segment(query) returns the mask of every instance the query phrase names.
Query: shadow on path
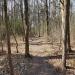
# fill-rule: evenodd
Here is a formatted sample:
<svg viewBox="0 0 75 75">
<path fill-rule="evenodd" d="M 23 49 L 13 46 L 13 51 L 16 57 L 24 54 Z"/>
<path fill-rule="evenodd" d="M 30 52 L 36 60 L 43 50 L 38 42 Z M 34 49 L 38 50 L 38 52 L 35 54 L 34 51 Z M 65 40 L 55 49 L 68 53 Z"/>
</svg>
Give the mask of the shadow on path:
<svg viewBox="0 0 75 75">
<path fill-rule="evenodd" d="M 48 62 L 49 59 L 50 59 L 49 57 L 40 57 L 40 56 L 33 56 L 32 59 L 29 59 L 29 58 L 24 58 L 24 55 L 13 55 L 13 62 L 16 62 L 16 64 L 13 66 L 17 68 L 18 65 L 19 65 L 19 71 L 21 75 L 61 75 L 62 74 L 62 71 L 61 68 L 55 67 L 53 66 L 54 65 Z M 16 61 L 17 61 L 17 62 Z"/>
</svg>

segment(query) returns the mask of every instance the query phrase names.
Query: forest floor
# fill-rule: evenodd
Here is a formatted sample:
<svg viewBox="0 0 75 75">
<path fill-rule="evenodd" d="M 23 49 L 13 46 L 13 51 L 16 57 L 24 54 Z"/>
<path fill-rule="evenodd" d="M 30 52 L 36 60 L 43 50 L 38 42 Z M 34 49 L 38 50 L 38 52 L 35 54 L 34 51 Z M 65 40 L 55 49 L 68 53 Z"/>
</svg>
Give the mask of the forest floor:
<svg viewBox="0 0 75 75">
<path fill-rule="evenodd" d="M 30 54 L 32 55 L 32 59 L 28 58 L 25 58 L 25 45 L 23 41 L 22 42 L 22 38 L 17 38 L 18 44 L 19 53 L 16 53 L 16 47 L 15 40 L 11 39 L 11 45 L 12 55 L 12 59 L 14 70 L 14 74 L 17 75 L 62 75 L 62 68 L 61 70 L 62 66 L 62 62 L 61 58 L 62 60 L 62 54 L 61 56 L 62 52 L 62 49 L 61 51 L 60 44 L 58 43 L 53 44 L 51 43 L 46 41 L 46 39 L 42 37 L 38 38 L 37 37 L 35 38 L 30 38 Z M 9 75 L 9 68 L 7 58 L 7 50 L 5 42 L 4 45 L 4 53 L 0 53 L 0 75 Z M 68 54 L 67 52 L 67 66 L 66 75 L 75 75 L 75 52 Z M 0 49 L 1 51 L 1 46 Z"/>
</svg>

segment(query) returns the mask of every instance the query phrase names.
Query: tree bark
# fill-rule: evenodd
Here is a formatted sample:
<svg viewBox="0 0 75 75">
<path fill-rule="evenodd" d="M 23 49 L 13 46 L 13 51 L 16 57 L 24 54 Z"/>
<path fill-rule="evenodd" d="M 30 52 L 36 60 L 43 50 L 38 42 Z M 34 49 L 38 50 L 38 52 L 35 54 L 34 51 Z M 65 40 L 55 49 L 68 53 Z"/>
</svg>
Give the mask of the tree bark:
<svg viewBox="0 0 75 75">
<path fill-rule="evenodd" d="M 54 19 L 56 15 L 56 0 L 51 0 L 51 17 Z"/>
<path fill-rule="evenodd" d="M 16 36 L 12 28 L 10 28 L 12 32 L 12 34 L 16 43 L 16 49 L 17 51 L 16 52 L 19 53 L 19 50 L 18 50 L 18 43 L 16 38 Z M 14 19 L 13 15 L 11 15 L 11 22 L 10 25 L 12 25 L 12 22 L 13 21 L 12 18 Z M 13 8 L 11 3 L 11 10 Z M 15 0 L 14 0 L 14 3 L 15 3 Z M 12 3 L 12 0 L 11 0 Z M 15 24 L 15 22 L 14 23 Z M 15 10 L 14 10 L 15 11 Z M 14 20 L 15 21 L 15 20 Z"/>
<path fill-rule="evenodd" d="M 39 31 L 39 37 L 41 36 L 40 32 L 41 33 L 40 31 L 41 29 L 40 18 L 39 7 L 39 1 L 37 0 L 38 10 L 38 19 Z"/>
<path fill-rule="evenodd" d="M 8 52 L 8 58 L 10 70 L 10 75 L 14 75 L 13 66 L 12 64 L 11 53 L 10 40 L 10 31 L 9 33 L 10 30 L 8 22 L 8 21 L 7 8 L 7 2 L 8 1 L 4 0 L 4 9 L 5 13 L 4 11 L 5 17 L 5 22 L 7 33 L 7 40 Z"/>
<path fill-rule="evenodd" d="M 70 25 L 69 21 L 70 17 L 70 0 L 68 0 L 67 5 L 67 11 L 66 9 L 67 15 L 67 49 L 70 53 L 71 50 L 70 39 Z"/>
<path fill-rule="evenodd" d="M 46 15 L 47 27 L 47 37 L 49 34 L 49 18 L 48 7 L 48 0 L 46 0 Z"/>
<path fill-rule="evenodd" d="M 26 43 L 25 46 L 25 57 L 30 57 L 29 50 L 29 19 L 28 6 L 28 0 L 24 0 L 25 10 L 25 19 L 26 29 L 25 42 Z"/>
<path fill-rule="evenodd" d="M 70 11 L 69 10 L 70 4 L 70 0 L 61 0 L 61 5 L 62 19 L 62 41 L 63 39 L 62 43 L 63 51 L 62 58 L 63 66 L 63 70 L 66 69 L 66 58 L 67 46 L 67 44 L 69 48 L 70 44 L 70 38 L 69 25 L 69 15 Z"/>
<path fill-rule="evenodd" d="M 24 19 L 23 15 L 24 17 L 23 12 L 23 4 L 22 0 L 20 0 L 20 10 L 22 23 L 23 35 L 23 42 L 25 39 L 24 40 L 25 34 L 25 29 L 24 23 Z"/>
<path fill-rule="evenodd" d="M 63 50 L 62 55 L 62 69 L 65 70 L 66 68 L 66 56 L 67 44 L 67 31 L 66 33 L 67 29 L 67 25 L 66 22 L 67 18 L 66 7 L 66 0 L 61 0 L 61 9 L 62 21 L 62 27 L 61 25 L 62 33 L 62 46 Z"/>
</svg>

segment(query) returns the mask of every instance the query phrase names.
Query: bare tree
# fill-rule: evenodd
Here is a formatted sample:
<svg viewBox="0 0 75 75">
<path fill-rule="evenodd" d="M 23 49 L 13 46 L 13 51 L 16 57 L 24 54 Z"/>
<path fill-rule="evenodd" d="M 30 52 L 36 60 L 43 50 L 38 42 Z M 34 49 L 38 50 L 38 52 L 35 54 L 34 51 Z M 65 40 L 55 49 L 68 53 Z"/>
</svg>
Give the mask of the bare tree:
<svg viewBox="0 0 75 75">
<path fill-rule="evenodd" d="M 67 32 L 66 32 L 66 29 L 67 27 L 66 27 L 67 25 L 66 25 L 66 4 L 65 3 L 64 0 L 61 0 L 61 15 L 62 15 L 62 26 L 61 26 L 61 29 L 62 29 L 62 47 L 63 47 L 62 62 L 63 62 L 63 68 L 62 68 L 64 70 L 66 68 Z M 66 0 L 65 1 L 66 1 Z M 65 5 L 64 4 L 65 4 Z M 64 8 L 65 7 L 65 8 Z"/>
<path fill-rule="evenodd" d="M 62 28 L 61 26 L 62 30 L 62 43 L 63 51 L 62 58 L 63 66 L 63 70 L 67 69 L 66 68 L 66 57 L 67 45 L 67 41 L 70 42 L 69 40 L 70 38 L 69 39 L 66 37 L 70 35 L 68 34 L 69 32 L 68 28 L 69 30 L 68 26 L 69 28 L 69 11 L 70 13 L 69 9 L 69 5 L 70 7 L 69 2 L 71 0 L 61 0 L 61 6 L 62 20 Z"/>
<path fill-rule="evenodd" d="M 13 66 L 12 64 L 11 53 L 10 40 L 10 31 L 9 33 L 10 30 L 8 22 L 8 21 L 7 8 L 7 0 L 4 0 L 4 8 L 5 14 L 4 12 L 5 16 L 5 22 L 7 33 L 7 40 L 8 52 L 8 58 L 10 70 L 10 75 L 14 75 Z"/>
<path fill-rule="evenodd" d="M 47 27 L 47 37 L 49 34 L 49 18 L 48 7 L 48 0 L 46 0 L 46 15 Z"/>
<path fill-rule="evenodd" d="M 70 22 L 69 24 L 70 16 L 70 0 L 68 0 L 67 7 L 66 5 L 67 9 L 66 11 L 67 13 L 67 48 L 69 52 L 71 52 L 71 48 L 70 41 Z"/>
<path fill-rule="evenodd" d="M 16 36 L 13 29 L 12 29 L 12 27 L 10 27 L 12 34 L 16 43 L 16 50 L 17 50 L 16 52 L 19 53 L 19 50 L 18 50 L 18 43 L 16 38 Z M 14 19 L 14 16 L 13 15 L 11 15 L 11 22 L 10 25 L 14 25 L 12 23 L 13 20 L 12 20 L 12 17 Z M 12 6 L 12 0 L 11 0 L 11 10 L 14 7 Z M 15 0 L 14 0 L 14 3 L 15 3 Z M 12 14 L 12 11 L 11 11 Z M 14 22 L 15 25 L 15 22 Z M 14 8 L 15 9 L 15 7 Z M 14 10 L 14 11 L 16 11 Z M 15 4 L 14 5 L 15 5 Z"/>
<path fill-rule="evenodd" d="M 41 24 L 40 23 L 40 16 L 39 5 L 39 1 L 37 0 L 38 10 L 38 19 L 39 31 L 39 38 L 41 36 L 40 33 Z"/>
<path fill-rule="evenodd" d="M 29 50 L 29 19 L 28 6 L 28 0 L 24 0 L 25 10 L 25 19 L 26 29 L 25 42 L 26 43 L 25 46 L 25 55 L 26 57 L 30 57 Z"/>
<path fill-rule="evenodd" d="M 22 29 L 23 33 L 22 32 L 23 36 L 23 40 L 24 42 L 25 32 L 25 27 L 24 23 L 24 19 L 23 15 L 24 17 L 23 12 L 23 2 L 24 1 L 20 0 L 20 10 L 22 23 L 22 27 L 23 31 Z"/>
<path fill-rule="evenodd" d="M 56 0 L 51 0 L 51 16 L 53 19 L 56 15 Z"/>
</svg>

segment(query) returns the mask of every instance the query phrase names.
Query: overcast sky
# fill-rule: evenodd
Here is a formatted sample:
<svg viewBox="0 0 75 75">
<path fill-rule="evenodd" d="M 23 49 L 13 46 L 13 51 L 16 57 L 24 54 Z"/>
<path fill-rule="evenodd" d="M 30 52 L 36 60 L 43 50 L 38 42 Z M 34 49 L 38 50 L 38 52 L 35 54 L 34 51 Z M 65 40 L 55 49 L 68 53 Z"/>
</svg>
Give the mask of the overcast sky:
<svg viewBox="0 0 75 75">
<path fill-rule="evenodd" d="M 75 0 L 72 1 L 74 10 L 75 10 Z"/>
</svg>

